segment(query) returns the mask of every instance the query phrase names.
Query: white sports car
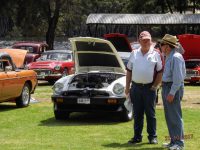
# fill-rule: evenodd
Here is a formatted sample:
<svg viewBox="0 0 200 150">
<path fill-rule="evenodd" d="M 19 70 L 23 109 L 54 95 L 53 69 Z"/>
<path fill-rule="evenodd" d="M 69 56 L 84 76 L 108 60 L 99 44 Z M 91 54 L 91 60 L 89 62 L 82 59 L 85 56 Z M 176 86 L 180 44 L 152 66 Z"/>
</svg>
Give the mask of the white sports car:
<svg viewBox="0 0 200 150">
<path fill-rule="evenodd" d="M 57 119 L 68 119 L 71 112 L 95 112 L 99 111 L 110 112 L 117 112 L 121 114 L 119 116 L 122 121 L 127 121 L 131 120 L 133 116 L 132 107 L 125 107 L 124 103 L 126 99 L 124 91 L 126 81 L 125 70 L 126 72 L 123 62 L 112 43 L 107 40 L 97 38 L 85 37 L 79 37 L 75 38 L 71 38 L 70 41 L 71 43 L 75 61 L 75 74 L 66 76 L 60 79 L 54 84 L 53 89 L 53 93 L 52 98 L 55 117 Z M 126 108 L 132 108 L 128 110 Z"/>
</svg>

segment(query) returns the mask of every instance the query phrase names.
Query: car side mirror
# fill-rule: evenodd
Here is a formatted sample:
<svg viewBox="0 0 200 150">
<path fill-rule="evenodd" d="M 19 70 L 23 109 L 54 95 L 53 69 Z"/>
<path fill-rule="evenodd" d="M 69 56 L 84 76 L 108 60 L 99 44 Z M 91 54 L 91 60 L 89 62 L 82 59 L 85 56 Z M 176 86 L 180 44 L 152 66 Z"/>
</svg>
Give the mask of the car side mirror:
<svg viewBox="0 0 200 150">
<path fill-rule="evenodd" d="M 12 71 L 12 66 L 6 66 L 5 69 L 6 73 L 8 71 Z"/>
</svg>

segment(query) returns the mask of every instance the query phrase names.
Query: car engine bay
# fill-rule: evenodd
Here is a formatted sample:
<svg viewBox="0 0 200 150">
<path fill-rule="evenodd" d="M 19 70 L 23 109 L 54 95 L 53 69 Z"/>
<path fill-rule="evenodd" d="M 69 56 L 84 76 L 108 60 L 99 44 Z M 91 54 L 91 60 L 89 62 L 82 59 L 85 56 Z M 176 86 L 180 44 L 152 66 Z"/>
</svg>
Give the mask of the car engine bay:
<svg viewBox="0 0 200 150">
<path fill-rule="evenodd" d="M 70 85 L 77 88 L 97 88 L 97 89 L 109 86 L 112 82 L 123 76 L 124 76 L 124 74 L 108 73 L 87 73 L 85 74 L 79 74 L 74 77 L 73 80 L 72 80 Z"/>
</svg>

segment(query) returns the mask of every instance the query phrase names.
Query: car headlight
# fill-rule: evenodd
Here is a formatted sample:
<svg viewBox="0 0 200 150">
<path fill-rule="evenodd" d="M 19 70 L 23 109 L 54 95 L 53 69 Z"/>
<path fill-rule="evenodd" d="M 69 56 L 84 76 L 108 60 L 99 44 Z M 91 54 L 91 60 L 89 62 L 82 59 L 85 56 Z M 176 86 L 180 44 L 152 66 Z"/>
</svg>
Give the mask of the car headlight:
<svg viewBox="0 0 200 150">
<path fill-rule="evenodd" d="M 123 93 L 124 91 L 124 86 L 122 84 L 118 83 L 117 83 L 113 86 L 113 90 L 114 94 L 119 95 Z"/>
<path fill-rule="evenodd" d="M 59 66 L 55 66 L 54 69 L 58 71 L 58 69 L 59 71 L 61 67 Z"/>
<path fill-rule="evenodd" d="M 58 93 L 57 94 L 61 92 L 64 86 L 62 83 L 56 83 L 53 87 L 53 88 L 54 93 Z"/>
</svg>

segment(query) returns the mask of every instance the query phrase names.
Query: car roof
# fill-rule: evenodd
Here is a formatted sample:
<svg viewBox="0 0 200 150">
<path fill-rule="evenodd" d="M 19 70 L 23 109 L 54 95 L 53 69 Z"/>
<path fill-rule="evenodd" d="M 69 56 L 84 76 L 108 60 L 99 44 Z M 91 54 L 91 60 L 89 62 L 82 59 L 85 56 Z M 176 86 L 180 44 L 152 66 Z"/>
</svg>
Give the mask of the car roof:
<svg viewBox="0 0 200 150">
<path fill-rule="evenodd" d="M 16 46 L 36 46 L 43 45 L 48 46 L 46 43 L 42 42 L 28 42 L 24 41 L 26 42 L 17 42 L 13 45 Z"/>
</svg>

